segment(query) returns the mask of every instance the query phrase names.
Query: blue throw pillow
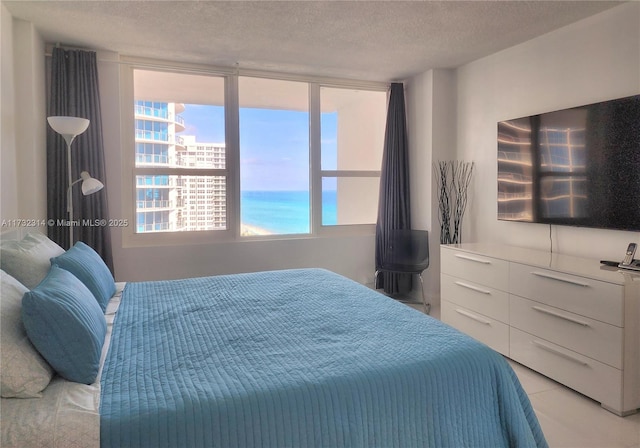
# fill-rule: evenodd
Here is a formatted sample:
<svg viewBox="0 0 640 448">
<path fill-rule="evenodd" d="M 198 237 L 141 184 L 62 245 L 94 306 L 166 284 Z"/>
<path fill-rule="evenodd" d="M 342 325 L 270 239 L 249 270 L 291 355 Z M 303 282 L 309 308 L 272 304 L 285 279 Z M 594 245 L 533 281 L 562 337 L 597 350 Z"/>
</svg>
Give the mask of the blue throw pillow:
<svg viewBox="0 0 640 448">
<path fill-rule="evenodd" d="M 115 282 L 112 274 L 102 259 L 95 250 L 82 242 L 77 242 L 74 246 L 65 253 L 61 255 L 51 259 L 52 265 L 56 265 L 70 272 L 78 278 L 94 295 L 103 312 L 105 311 L 108 303 L 113 296 L 116 290 Z"/>
<path fill-rule="evenodd" d="M 21 312 L 23 323 L 29 338 L 38 351 L 59 375 L 71 381 L 87 384 L 93 383 L 98 373 L 101 354 L 106 332 L 106 321 L 103 313 L 87 287 L 71 273 L 53 265 L 48 274 L 36 288 L 23 295 Z"/>
</svg>

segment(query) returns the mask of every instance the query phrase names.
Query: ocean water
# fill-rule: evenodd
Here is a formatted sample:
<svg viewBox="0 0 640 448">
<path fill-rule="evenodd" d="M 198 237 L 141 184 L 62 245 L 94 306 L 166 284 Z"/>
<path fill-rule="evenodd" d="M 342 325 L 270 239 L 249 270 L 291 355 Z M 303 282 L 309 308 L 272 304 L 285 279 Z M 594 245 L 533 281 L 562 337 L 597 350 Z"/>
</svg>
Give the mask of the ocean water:
<svg viewBox="0 0 640 448">
<path fill-rule="evenodd" d="M 261 229 L 266 233 L 275 234 L 298 234 L 310 232 L 310 223 L 309 208 L 310 200 L 308 191 L 242 191 L 241 196 L 241 214 L 242 224 Z M 335 225 L 337 221 L 336 196 L 336 191 L 323 191 L 322 206 L 322 219 L 323 225 Z"/>
</svg>

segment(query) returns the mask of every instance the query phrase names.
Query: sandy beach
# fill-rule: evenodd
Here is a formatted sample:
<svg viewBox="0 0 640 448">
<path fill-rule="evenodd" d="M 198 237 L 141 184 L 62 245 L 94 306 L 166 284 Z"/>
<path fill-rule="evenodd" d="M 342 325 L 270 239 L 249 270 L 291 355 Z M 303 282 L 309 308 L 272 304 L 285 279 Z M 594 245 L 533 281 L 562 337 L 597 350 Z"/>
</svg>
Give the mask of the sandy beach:
<svg viewBox="0 0 640 448">
<path fill-rule="evenodd" d="M 272 233 L 264 229 L 254 226 L 243 224 L 241 226 L 241 236 L 252 236 L 271 235 Z"/>
</svg>

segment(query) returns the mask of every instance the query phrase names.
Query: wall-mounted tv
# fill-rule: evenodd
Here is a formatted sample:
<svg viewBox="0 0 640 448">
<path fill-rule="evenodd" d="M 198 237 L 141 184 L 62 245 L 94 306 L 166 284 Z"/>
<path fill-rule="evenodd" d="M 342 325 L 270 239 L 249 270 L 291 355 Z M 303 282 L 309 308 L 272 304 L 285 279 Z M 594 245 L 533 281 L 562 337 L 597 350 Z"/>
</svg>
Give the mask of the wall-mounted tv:
<svg viewBox="0 0 640 448">
<path fill-rule="evenodd" d="M 505 220 L 624 230 L 640 231 L 640 95 L 628 97 L 499 122 L 497 127 L 498 141 L 498 219 Z"/>
</svg>

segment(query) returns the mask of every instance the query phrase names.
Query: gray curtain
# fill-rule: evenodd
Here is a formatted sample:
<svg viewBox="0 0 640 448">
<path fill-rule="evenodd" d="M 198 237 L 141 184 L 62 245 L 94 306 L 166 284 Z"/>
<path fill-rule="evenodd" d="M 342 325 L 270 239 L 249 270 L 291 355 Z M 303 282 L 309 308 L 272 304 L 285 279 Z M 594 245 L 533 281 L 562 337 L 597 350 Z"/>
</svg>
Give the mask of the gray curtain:
<svg viewBox="0 0 640 448">
<path fill-rule="evenodd" d="M 89 128 L 82 134 L 76 137 L 71 146 L 72 174 L 74 180 L 80 178 L 80 171 L 88 171 L 91 176 L 101 181 L 106 186 L 100 191 L 88 196 L 82 196 L 80 183 L 73 187 L 74 220 L 108 220 L 107 195 L 101 115 L 96 53 L 92 52 L 54 48 L 52 55 L 48 89 L 49 95 L 48 116 L 72 116 L 90 119 Z M 45 123 L 47 130 L 47 199 L 48 205 L 47 218 L 57 220 L 68 220 L 66 191 L 68 186 L 67 157 L 66 143 L 63 138 Z M 113 273 L 113 267 L 109 225 L 88 226 L 82 225 L 74 228 L 74 241 L 82 241 L 98 252 Z M 48 226 L 48 236 L 65 249 L 69 247 L 68 227 L 57 226 Z"/>
<path fill-rule="evenodd" d="M 380 186 L 379 206 L 376 229 L 376 269 L 380 268 L 388 243 L 388 239 L 392 230 L 401 229 L 409 229 L 411 220 L 410 209 L 409 173 L 408 149 L 404 91 L 402 83 L 393 83 L 391 87 L 388 108 L 381 173 Z M 410 292 L 412 284 L 412 274 L 400 274 L 381 272 L 376 288 L 383 288 L 387 294 L 405 294 Z"/>
</svg>

